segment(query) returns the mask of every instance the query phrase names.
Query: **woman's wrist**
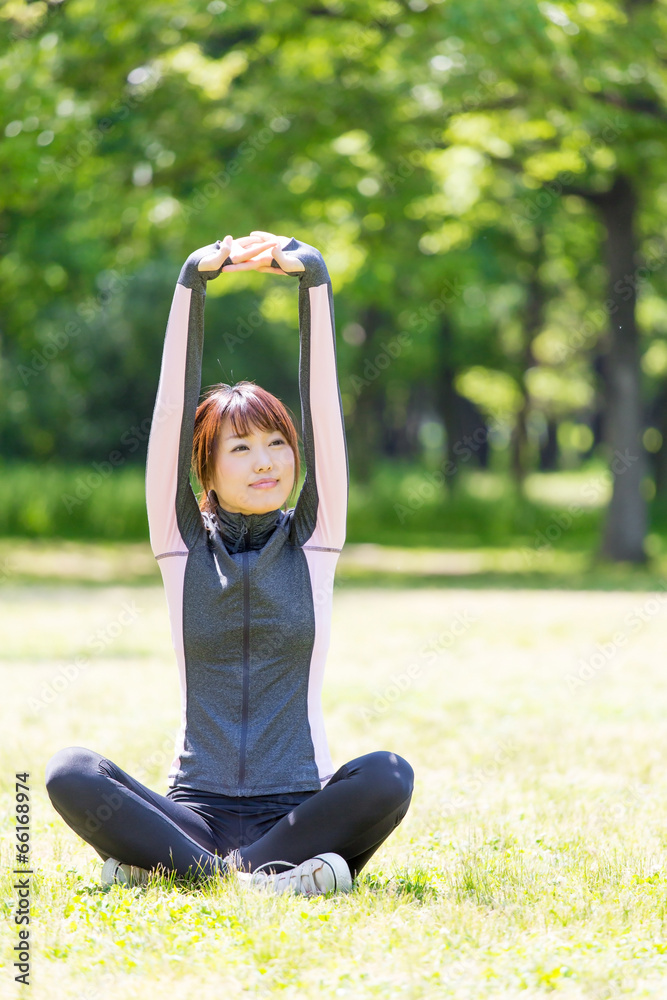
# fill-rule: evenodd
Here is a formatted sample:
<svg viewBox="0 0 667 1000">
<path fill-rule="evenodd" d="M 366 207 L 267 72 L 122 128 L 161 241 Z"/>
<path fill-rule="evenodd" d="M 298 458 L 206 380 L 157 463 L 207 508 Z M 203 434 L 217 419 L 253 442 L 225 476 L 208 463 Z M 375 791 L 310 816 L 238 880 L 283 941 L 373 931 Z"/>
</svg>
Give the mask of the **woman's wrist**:
<svg viewBox="0 0 667 1000">
<path fill-rule="evenodd" d="M 225 240 L 218 240 L 191 253 L 183 265 L 177 282 L 189 288 L 203 290 L 207 281 L 216 278 L 221 273 L 223 265 L 229 260 L 229 251 L 231 247 L 231 237 L 226 237 Z"/>
<path fill-rule="evenodd" d="M 331 281 L 323 256 L 320 251 L 316 248 L 293 237 L 292 243 L 283 249 L 289 252 L 293 257 L 297 257 L 302 262 L 304 269 L 302 273 L 298 275 L 301 288 L 315 287 Z"/>
</svg>

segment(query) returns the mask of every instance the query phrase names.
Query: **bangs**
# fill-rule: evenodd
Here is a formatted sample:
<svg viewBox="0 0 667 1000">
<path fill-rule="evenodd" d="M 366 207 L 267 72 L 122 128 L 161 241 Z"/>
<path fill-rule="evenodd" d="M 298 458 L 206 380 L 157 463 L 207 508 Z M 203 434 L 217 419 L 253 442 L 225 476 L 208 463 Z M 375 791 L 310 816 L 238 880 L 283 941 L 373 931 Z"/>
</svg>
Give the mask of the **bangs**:
<svg viewBox="0 0 667 1000">
<path fill-rule="evenodd" d="M 279 401 L 273 398 L 263 399 L 251 393 L 234 394 L 223 407 L 223 411 L 220 416 L 220 422 L 228 416 L 234 434 L 241 436 L 249 435 L 254 428 L 268 432 L 279 430 L 286 435 L 284 408 L 283 404 L 276 406 Z"/>
</svg>

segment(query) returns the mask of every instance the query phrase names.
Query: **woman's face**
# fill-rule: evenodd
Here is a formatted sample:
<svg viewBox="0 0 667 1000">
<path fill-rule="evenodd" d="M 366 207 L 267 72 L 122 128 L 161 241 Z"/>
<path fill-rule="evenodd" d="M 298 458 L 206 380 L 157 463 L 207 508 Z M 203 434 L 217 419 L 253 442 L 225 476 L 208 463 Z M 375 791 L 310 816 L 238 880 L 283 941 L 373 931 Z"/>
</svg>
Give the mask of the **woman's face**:
<svg viewBox="0 0 667 1000">
<path fill-rule="evenodd" d="M 235 436 L 230 419 L 226 417 L 221 426 L 218 444 L 213 486 L 221 507 L 229 512 L 252 513 L 263 513 L 280 508 L 291 492 L 294 482 L 294 455 L 289 444 L 280 431 L 267 432 L 251 425 L 248 436 Z"/>
</svg>

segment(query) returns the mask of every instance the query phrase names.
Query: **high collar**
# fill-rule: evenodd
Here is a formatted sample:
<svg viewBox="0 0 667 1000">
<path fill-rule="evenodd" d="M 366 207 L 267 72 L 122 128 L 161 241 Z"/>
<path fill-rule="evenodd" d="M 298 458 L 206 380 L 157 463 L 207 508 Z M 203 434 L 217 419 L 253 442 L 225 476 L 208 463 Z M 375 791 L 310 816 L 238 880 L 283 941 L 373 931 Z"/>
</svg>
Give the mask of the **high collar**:
<svg viewBox="0 0 667 1000">
<path fill-rule="evenodd" d="M 256 513 L 244 514 L 240 512 L 230 512 L 220 506 L 215 490 L 210 490 L 207 495 L 222 538 L 228 550 L 233 553 L 263 548 L 266 543 L 283 517 L 283 512 L 280 508 L 262 513 Z"/>
</svg>

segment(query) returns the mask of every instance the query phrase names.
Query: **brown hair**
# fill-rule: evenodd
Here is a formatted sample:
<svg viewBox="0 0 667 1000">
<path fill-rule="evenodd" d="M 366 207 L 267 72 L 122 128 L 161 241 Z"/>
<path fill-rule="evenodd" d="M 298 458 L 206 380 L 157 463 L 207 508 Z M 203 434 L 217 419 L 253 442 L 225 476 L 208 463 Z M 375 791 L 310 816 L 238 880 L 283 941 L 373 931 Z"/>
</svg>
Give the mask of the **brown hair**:
<svg viewBox="0 0 667 1000">
<path fill-rule="evenodd" d="M 286 503 L 293 498 L 300 475 L 300 461 L 297 432 L 292 414 L 278 398 L 251 381 L 243 380 L 232 386 L 223 382 L 212 386 L 205 394 L 196 411 L 192 453 L 192 469 L 204 492 L 199 499 L 200 510 L 210 510 L 208 491 L 213 488 L 212 478 L 220 432 L 224 418 L 229 417 L 234 435 L 247 435 L 253 427 L 269 432 L 278 431 L 283 435 L 293 451 L 295 462 L 294 485 Z"/>
</svg>

